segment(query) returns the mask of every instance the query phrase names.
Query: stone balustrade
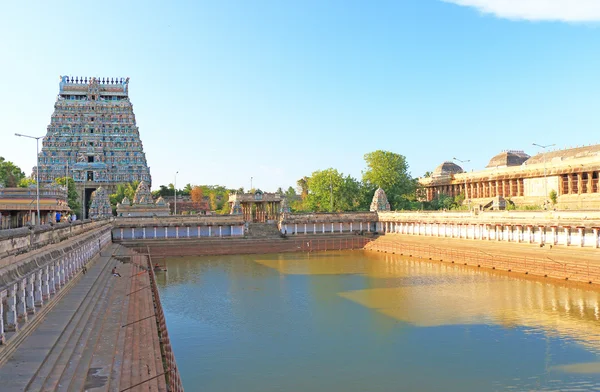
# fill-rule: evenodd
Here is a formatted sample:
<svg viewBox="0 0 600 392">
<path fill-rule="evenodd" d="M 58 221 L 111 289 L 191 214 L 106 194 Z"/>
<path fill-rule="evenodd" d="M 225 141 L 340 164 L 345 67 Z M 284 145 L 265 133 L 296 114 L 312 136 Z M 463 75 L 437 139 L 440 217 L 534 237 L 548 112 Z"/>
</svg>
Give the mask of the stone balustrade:
<svg viewBox="0 0 600 392">
<path fill-rule="evenodd" d="M 53 300 L 66 285 L 81 272 L 85 264 L 98 254 L 101 248 L 111 242 L 110 231 L 110 222 L 97 222 L 93 224 L 79 225 L 80 229 L 76 235 L 71 232 L 67 239 L 58 244 L 51 245 L 47 238 L 39 242 L 47 244 L 44 249 L 14 256 L 13 262 L 0 269 L 0 343 L 5 343 L 5 332 L 16 332 L 26 324 L 32 316 L 48 303 Z M 40 235 L 48 231 L 40 230 L 37 234 Z M 28 232 L 24 236 L 31 236 Z M 23 237 L 17 235 L 17 239 Z"/>
<path fill-rule="evenodd" d="M 230 237 L 243 237 L 245 232 L 245 223 L 240 216 L 234 215 L 214 215 L 212 216 L 179 216 L 157 217 L 148 218 L 144 217 L 124 217 L 116 218 L 114 224 L 112 231 L 112 235 L 113 241 L 117 242 L 131 240 L 178 239 L 191 239 L 215 237 L 217 238 Z"/>
<path fill-rule="evenodd" d="M 285 213 L 280 221 L 278 226 L 280 231 L 289 235 L 310 234 L 346 234 L 354 232 L 373 232 L 377 231 L 377 225 L 378 217 L 376 212 L 349 212 L 347 213 L 299 213 L 295 214 L 291 213 Z"/>
<path fill-rule="evenodd" d="M 521 243 L 531 243 L 600 248 L 600 212 L 590 211 L 567 212 L 547 211 L 542 212 L 536 211 L 527 212 L 523 211 L 502 211 L 473 214 L 469 212 L 442 212 L 420 213 L 380 212 L 377 230 L 382 234 L 390 233 L 442 237 Z"/>
</svg>

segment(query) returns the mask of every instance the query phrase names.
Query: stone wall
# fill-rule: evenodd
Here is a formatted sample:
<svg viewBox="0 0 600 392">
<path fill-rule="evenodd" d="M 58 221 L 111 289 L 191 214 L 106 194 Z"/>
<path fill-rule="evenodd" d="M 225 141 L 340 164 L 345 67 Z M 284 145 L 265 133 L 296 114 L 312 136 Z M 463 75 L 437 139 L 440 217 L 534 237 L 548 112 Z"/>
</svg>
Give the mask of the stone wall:
<svg viewBox="0 0 600 392">
<path fill-rule="evenodd" d="M 378 231 L 382 234 L 388 233 L 482 240 L 503 241 L 517 243 L 539 243 L 542 247 L 544 244 L 600 248 L 600 211 L 530 211 L 493 211 L 476 213 L 466 212 L 439 212 L 423 213 L 385 212 L 379 213 Z"/>
<path fill-rule="evenodd" d="M 309 213 L 297 214 L 287 213 L 282 216 L 278 225 L 281 232 L 289 235 L 310 234 L 337 234 L 357 232 L 373 232 L 377 231 L 377 225 L 378 217 L 376 212 L 350 212 L 346 213 Z"/>
<path fill-rule="evenodd" d="M 85 221 L 78 221 L 71 223 L 62 223 L 51 225 L 45 225 L 28 228 L 26 227 L 16 229 L 0 230 L 0 268 L 10 264 L 15 256 L 35 250 L 40 249 L 51 244 L 55 244 L 88 232 L 92 232 L 104 227 L 107 228 L 111 226 L 111 219 L 103 219 L 105 220 Z"/>
<path fill-rule="evenodd" d="M 146 218 L 142 217 L 121 217 L 115 219 L 112 234 L 113 241 L 117 242 L 135 240 L 155 240 L 214 237 L 242 237 L 245 233 L 245 223 L 240 216 L 232 215 L 216 215 L 214 216 L 175 216 Z"/>
</svg>

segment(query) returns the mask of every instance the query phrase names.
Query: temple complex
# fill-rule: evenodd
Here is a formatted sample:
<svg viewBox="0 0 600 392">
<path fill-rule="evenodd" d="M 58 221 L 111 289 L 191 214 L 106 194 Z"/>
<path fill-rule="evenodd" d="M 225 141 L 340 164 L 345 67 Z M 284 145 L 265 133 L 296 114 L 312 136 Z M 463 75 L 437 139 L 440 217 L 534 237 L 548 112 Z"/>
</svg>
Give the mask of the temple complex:
<svg viewBox="0 0 600 392">
<path fill-rule="evenodd" d="M 129 78 L 118 78 L 74 77 L 62 76 L 59 86 L 59 92 L 39 157 L 39 175 L 41 184 L 49 184 L 59 177 L 73 177 L 85 211 L 83 218 L 87 218 L 92 193 L 101 186 L 110 194 L 114 192 L 118 184 L 137 180 L 151 182 L 150 172 L 146 160 L 128 93 Z"/>
<path fill-rule="evenodd" d="M 91 196 L 91 201 L 89 211 L 89 217 L 93 219 L 100 219 L 110 217 L 113 215 L 108 193 L 106 191 L 103 187 L 100 187 L 94 191 Z"/>
<path fill-rule="evenodd" d="M 5 188 L 0 185 L 0 229 L 5 229 L 18 228 L 36 222 L 37 210 L 37 192 L 35 184 L 25 188 Z M 56 212 L 65 213 L 70 211 L 67 200 L 67 192 L 65 188 L 56 184 L 48 184 L 39 188 L 40 224 L 55 223 Z"/>
<path fill-rule="evenodd" d="M 430 201 L 442 194 L 453 197 L 462 194 L 471 205 L 486 208 L 502 204 L 503 199 L 517 206 L 538 206 L 544 208 L 573 209 L 600 209 L 600 190 L 598 184 L 600 168 L 600 145 L 580 147 L 546 152 L 530 157 L 522 151 L 505 151 L 493 157 L 484 170 L 466 172 L 454 162 L 447 161 L 438 166 L 429 177 L 419 179 L 420 184 L 425 188 L 423 198 Z M 556 193 L 556 199 L 552 200 L 552 193 Z"/>
<path fill-rule="evenodd" d="M 123 202 L 117 204 L 117 215 L 123 217 L 142 217 L 165 216 L 170 216 L 170 211 L 169 204 L 160 196 L 155 203 L 151 194 L 149 185 L 144 181 L 139 183 L 132 203 L 126 196 L 122 201 Z"/>
<path fill-rule="evenodd" d="M 230 214 L 241 214 L 246 222 L 257 222 L 261 223 L 271 221 L 278 221 L 281 210 L 281 204 L 284 197 L 278 193 L 265 193 L 259 189 L 252 193 L 244 193 L 246 194 L 235 193 L 229 194 Z"/>
</svg>

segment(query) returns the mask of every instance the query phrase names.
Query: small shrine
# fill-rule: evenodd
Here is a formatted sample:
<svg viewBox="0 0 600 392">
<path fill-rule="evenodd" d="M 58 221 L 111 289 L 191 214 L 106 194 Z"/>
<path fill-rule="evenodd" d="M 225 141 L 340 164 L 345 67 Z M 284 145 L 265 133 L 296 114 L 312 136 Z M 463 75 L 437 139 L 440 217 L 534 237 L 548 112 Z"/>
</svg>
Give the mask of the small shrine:
<svg viewBox="0 0 600 392">
<path fill-rule="evenodd" d="M 375 192 L 370 207 L 370 211 L 390 211 L 390 206 L 385 192 L 382 188 L 378 188 Z"/>
<path fill-rule="evenodd" d="M 89 218 L 96 219 L 103 218 L 112 216 L 112 206 L 111 208 L 108 192 L 102 187 L 98 187 L 91 195 L 91 202 L 89 210 Z"/>
<path fill-rule="evenodd" d="M 168 203 L 161 197 L 154 203 L 148 184 L 144 181 L 139 184 L 133 199 L 133 203 L 132 204 L 126 196 L 122 201 L 123 202 L 117 204 L 117 213 L 119 217 L 141 217 L 164 216 L 170 215 L 170 208 Z"/>
</svg>

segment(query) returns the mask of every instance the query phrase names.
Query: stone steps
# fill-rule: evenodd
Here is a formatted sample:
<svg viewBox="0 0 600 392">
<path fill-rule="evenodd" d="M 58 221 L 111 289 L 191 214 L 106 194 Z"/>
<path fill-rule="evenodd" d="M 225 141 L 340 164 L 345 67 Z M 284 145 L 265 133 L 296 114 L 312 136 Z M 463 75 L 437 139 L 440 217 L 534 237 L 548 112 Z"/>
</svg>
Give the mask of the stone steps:
<svg viewBox="0 0 600 392">
<path fill-rule="evenodd" d="M 110 287 L 107 283 L 110 275 L 111 258 L 106 258 L 89 270 L 85 279 L 75 290 L 79 291 L 80 296 L 70 303 L 73 310 L 69 309 L 64 315 L 73 313 L 54 345 L 45 357 L 43 362 L 29 382 L 26 390 L 33 391 L 47 391 L 56 390 L 57 385 L 64 370 L 68 366 L 76 346 L 85 337 L 86 327 L 90 320 L 97 316 L 98 310 L 97 305 L 107 294 Z M 45 330 L 44 326 L 40 326 L 41 334 Z M 114 252 L 117 248 L 111 247 L 110 253 Z"/>
</svg>

